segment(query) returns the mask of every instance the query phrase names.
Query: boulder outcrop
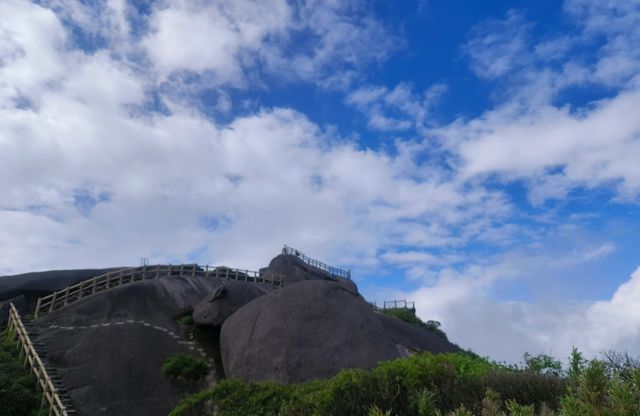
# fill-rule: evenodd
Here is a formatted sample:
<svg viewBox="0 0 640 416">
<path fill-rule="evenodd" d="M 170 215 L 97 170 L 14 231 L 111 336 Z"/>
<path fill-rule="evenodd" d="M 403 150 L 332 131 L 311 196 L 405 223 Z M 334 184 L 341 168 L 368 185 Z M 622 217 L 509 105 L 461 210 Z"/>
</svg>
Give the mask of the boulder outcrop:
<svg viewBox="0 0 640 416">
<path fill-rule="evenodd" d="M 196 304 L 193 310 L 193 319 L 196 324 L 202 326 L 221 327 L 225 320 L 241 307 L 252 300 L 265 294 L 268 292 L 267 288 L 250 283 L 231 280 L 221 281 L 214 291 Z"/>
<path fill-rule="evenodd" d="M 222 360 L 226 376 L 239 378 L 248 381 L 260 381 L 269 380 L 288 383 L 331 377 L 344 368 L 373 368 L 381 361 L 405 356 L 410 351 L 429 349 L 436 352 L 457 351 L 457 347 L 427 330 L 406 323 L 399 320 L 378 315 L 362 298 L 335 282 L 320 280 L 311 280 L 295 283 L 256 299 L 241 308 L 228 319 L 222 327 L 220 338 Z"/>
</svg>

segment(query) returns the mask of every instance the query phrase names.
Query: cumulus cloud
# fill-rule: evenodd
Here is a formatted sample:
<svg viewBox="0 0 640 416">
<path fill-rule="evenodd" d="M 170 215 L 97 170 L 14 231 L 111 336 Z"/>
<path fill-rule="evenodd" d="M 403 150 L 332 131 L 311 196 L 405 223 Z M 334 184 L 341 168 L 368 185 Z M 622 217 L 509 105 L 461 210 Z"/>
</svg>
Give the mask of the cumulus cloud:
<svg viewBox="0 0 640 416">
<path fill-rule="evenodd" d="M 531 182 L 532 187 L 552 185 L 549 196 L 566 194 L 561 190 L 581 186 L 593 187 L 614 182 L 622 195 L 635 195 L 640 189 L 640 173 L 636 167 L 635 155 L 640 151 L 640 121 L 628 116 L 628 109 L 640 105 L 640 94 L 637 90 L 619 94 L 613 98 L 595 103 L 591 109 L 576 113 L 567 108 L 539 107 L 524 113 L 514 113 L 511 108 L 503 107 L 487 113 L 480 118 L 451 125 L 443 131 L 460 157 L 461 165 L 460 174 L 467 176 L 501 173 L 510 178 L 547 178 L 542 182 Z M 534 200 L 541 200 L 545 194 L 539 189 Z"/>
<path fill-rule="evenodd" d="M 446 227 L 461 227 L 470 222 L 483 222 L 487 225 L 510 209 L 499 193 L 442 181 L 439 176 L 415 175 L 421 164 L 408 147 L 396 155 L 362 148 L 323 129 L 295 110 L 276 108 L 234 117 L 229 124 L 218 125 L 194 108 L 156 91 L 153 78 L 126 59 L 118 59 L 103 49 L 88 53 L 66 42 L 70 35 L 53 12 L 42 7 L 17 3 L 3 3 L 16 28 L 28 28 L 29 37 L 6 26 L 1 48 L 11 52 L 2 69 L 6 77 L 0 141 L 3 222 L 14 222 L 13 231 L 2 234 L 1 247 L 12 247 L 13 256 L 3 257 L 1 268 L 7 272 L 49 267 L 128 263 L 141 255 L 156 261 L 210 261 L 257 268 L 285 242 L 297 242 L 320 256 L 338 261 L 374 263 L 377 252 L 390 241 L 416 244 L 447 244 L 453 237 Z M 56 71 L 55 82 L 46 77 L 19 78 L 22 67 L 36 68 L 44 55 Z M 440 228 L 442 242 L 421 240 L 416 231 Z M 154 94 L 165 106 L 161 112 L 148 105 Z M 40 236 L 37 240 L 22 239 L 20 230 Z M 400 98 L 396 90 L 386 97 L 388 103 Z M 29 22 L 42 18 L 44 24 L 32 28 Z M 44 240 L 58 243 L 43 247 Z"/>
<path fill-rule="evenodd" d="M 436 84 L 428 88 L 421 94 L 415 93 L 412 84 L 402 83 L 391 89 L 381 86 L 365 86 L 357 88 L 346 96 L 345 102 L 362 112 L 368 118 L 368 127 L 373 130 L 384 131 L 400 131 L 409 129 L 424 130 L 426 124 L 432 124 L 428 118 L 430 111 L 440 98 L 446 91 L 446 86 L 442 84 Z"/>
<path fill-rule="evenodd" d="M 530 202 L 538 206 L 549 199 L 563 198 L 573 190 L 582 187 L 591 189 L 610 184 L 621 199 L 634 199 L 640 190 L 640 180 L 634 157 L 640 150 L 640 126 L 634 117 L 629 117 L 628 109 L 637 107 L 640 100 L 638 85 L 633 81 L 640 73 L 640 62 L 637 58 L 637 49 L 631 46 L 639 35 L 637 22 L 640 16 L 636 1 L 621 5 L 584 0 L 566 1 L 564 10 L 574 21 L 579 30 L 575 35 L 548 36 L 544 42 L 537 44 L 527 35 L 531 25 L 520 12 L 510 11 L 503 20 L 490 20 L 475 27 L 470 33 L 471 39 L 463 49 L 471 57 L 472 69 L 480 76 L 499 80 L 506 85 L 499 96 L 497 105 L 478 117 L 466 120 L 459 119 L 447 126 L 430 130 L 430 134 L 446 138 L 450 151 L 456 156 L 459 174 L 465 178 L 497 176 L 506 182 L 517 180 L 527 183 Z M 589 88 L 595 84 L 609 87 L 614 85 L 620 89 L 611 96 L 576 106 L 556 104 L 558 95 L 568 87 Z M 594 45 L 593 53 L 577 58 L 569 52 L 587 43 Z"/>
<path fill-rule="evenodd" d="M 526 260 L 515 262 L 510 258 L 489 266 L 472 266 L 461 272 L 445 272 L 433 286 L 421 288 L 412 293 L 399 295 L 416 301 L 418 315 L 425 319 L 436 319 L 442 321 L 445 330 L 451 339 L 461 345 L 472 345 L 475 352 L 497 359 L 515 363 L 521 359 L 524 352 L 550 354 L 564 361 L 573 346 L 577 346 L 589 357 L 595 357 L 599 352 L 612 349 L 636 354 L 640 347 L 640 311 L 635 300 L 640 294 L 640 268 L 636 269 L 627 281 L 621 284 L 610 298 L 589 302 L 558 302 L 554 299 L 542 299 L 537 302 L 498 300 L 488 295 L 491 291 L 491 287 L 503 279 L 512 279 L 528 272 L 524 270 L 530 266 Z M 537 273 L 544 273 L 544 268 L 536 268 Z M 594 259 L 584 258 L 578 261 L 588 262 Z"/>
<path fill-rule="evenodd" d="M 470 39 L 463 48 L 464 53 L 470 58 L 473 71 L 479 76 L 485 78 L 497 78 L 513 70 L 527 65 L 530 61 L 528 33 L 532 25 L 528 23 L 522 14 L 515 10 L 510 10 L 504 20 L 491 19 L 476 25 L 470 32 Z"/>
<path fill-rule="evenodd" d="M 290 24 L 290 8 L 285 0 L 274 0 L 267 2 L 241 1 L 227 2 L 171 2 L 163 6 L 157 6 L 150 17 L 150 30 L 143 40 L 142 45 L 162 78 L 181 71 L 191 71 L 196 73 L 209 72 L 215 79 L 217 83 L 231 83 L 240 84 L 243 80 L 243 60 L 249 59 L 248 52 L 256 52 L 270 36 L 274 36 L 285 31 Z"/>
</svg>

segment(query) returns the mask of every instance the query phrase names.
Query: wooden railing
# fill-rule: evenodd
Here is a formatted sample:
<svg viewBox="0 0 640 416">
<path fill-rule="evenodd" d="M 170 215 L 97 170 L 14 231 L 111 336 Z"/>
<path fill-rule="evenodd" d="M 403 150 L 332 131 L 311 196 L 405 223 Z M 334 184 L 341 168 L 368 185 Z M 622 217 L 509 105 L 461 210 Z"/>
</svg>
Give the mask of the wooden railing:
<svg viewBox="0 0 640 416">
<path fill-rule="evenodd" d="M 387 309 L 405 309 L 415 311 L 415 302 L 409 301 L 405 300 L 398 300 L 384 301 L 382 306 L 378 306 L 376 302 L 372 302 L 370 303 L 374 310 L 379 311 Z"/>
<path fill-rule="evenodd" d="M 8 334 L 16 333 L 17 344 L 20 349 L 20 355 L 25 355 L 25 364 L 28 363 L 36 377 L 38 385 L 42 391 L 42 404 L 48 403 L 49 409 L 49 415 L 64 416 L 76 415 L 76 412 L 69 408 L 68 404 L 63 403 L 58 390 L 48 373 L 44 364 L 34 346 L 15 306 L 11 302 L 8 325 Z"/>
<path fill-rule="evenodd" d="M 312 266 L 322 270 L 328 273 L 333 276 L 351 279 L 351 270 L 345 270 L 333 267 L 314 259 L 308 257 L 298 250 L 294 248 L 285 245 L 282 251 L 282 254 L 293 255 L 299 258 L 306 263 Z"/>
<path fill-rule="evenodd" d="M 143 280 L 172 276 L 212 277 L 230 279 L 254 283 L 265 283 L 280 287 L 284 285 L 284 276 L 279 274 L 237 269 L 232 269 L 227 267 L 199 266 L 195 264 L 188 265 L 169 265 L 145 266 L 134 268 L 126 268 L 106 273 L 65 288 L 59 291 L 55 291 L 51 294 L 38 299 L 34 316 L 35 319 L 45 314 L 61 308 L 84 297 L 125 284 Z"/>
</svg>

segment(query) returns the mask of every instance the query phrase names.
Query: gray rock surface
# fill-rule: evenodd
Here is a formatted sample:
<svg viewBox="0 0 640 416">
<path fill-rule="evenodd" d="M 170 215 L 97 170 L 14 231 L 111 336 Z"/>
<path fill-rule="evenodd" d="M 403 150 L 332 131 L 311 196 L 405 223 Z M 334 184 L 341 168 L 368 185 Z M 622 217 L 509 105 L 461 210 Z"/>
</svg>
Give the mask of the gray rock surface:
<svg viewBox="0 0 640 416">
<path fill-rule="evenodd" d="M 176 354 L 200 355 L 196 347 L 180 334 L 181 328 L 175 317 L 221 286 L 217 279 L 182 277 L 167 277 L 125 285 L 84 298 L 66 307 L 53 312 L 35 321 L 41 333 L 40 340 L 48 349 L 49 360 L 57 367 L 74 404 L 81 415 L 150 415 L 167 415 L 186 393 L 161 374 L 160 369 L 163 359 Z"/>
<path fill-rule="evenodd" d="M 377 315 L 362 298 L 335 282 L 320 280 L 311 280 L 295 283 L 256 299 L 241 308 L 228 319 L 222 327 L 220 339 L 223 365 L 227 377 L 235 377 L 248 381 L 270 380 L 288 383 L 331 377 L 344 368 L 373 368 L 381 361 L 401 357 L 411 351 L 428 349 L 435 352 L 458 351 L 457 347 L 430 332 L 398 320 Z"/>
<path fill-rule="evenodd" d="M 29 313 L 26 299 L 24 295 L 20 295 L 0 302 L 0 323 L 7 321 L 9 316 L 10 305 L 12 302 L 22 317 Z"/>
<path fill-rule="evenodd" d="M 269 289 L 250 283 L 231 280 L 221 281 L 219 286 L 209 295 L 196 304 L 193 311 L 193 317 L 194 321 L 197 325 L 204 326 L 221 327 L 225 320 L 241 307 L 256 298 L 268 293 Z"/>
</svg>

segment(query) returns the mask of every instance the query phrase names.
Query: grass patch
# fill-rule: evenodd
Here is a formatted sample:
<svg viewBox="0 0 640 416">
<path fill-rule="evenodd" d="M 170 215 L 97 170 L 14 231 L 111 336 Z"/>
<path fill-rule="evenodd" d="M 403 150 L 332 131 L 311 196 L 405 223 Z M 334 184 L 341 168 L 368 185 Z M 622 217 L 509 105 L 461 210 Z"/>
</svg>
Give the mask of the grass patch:
<svg viewBox="0 0 640 416">
<path fill-rule="evenodd" d="M 13 338 L 9 338 L 6 332 L 0 332 L 0 416 L 32 416 L 47 415 L 46 409 L 40 409 L 40 402 L 41 396 L 36 386 L 36 379 L 28 367 L 23 366 L 23 360 L 19 359 L 16 342 Z"/>
<path fill-rule="evenodd" d="M 198 381 L 204 378 L 208 371 L 208 366 L 203 360 L 189 355 L 175 355 L 164 360 L 161 366 L 161 372 L 168 377 L 193 381 Z"/>
<path fill-rule="evenodd" d="M 416 316 L 414 311 L 407 309 L 400 308 L 396 309 L 394 308 L 392 309 L 384 309 L 382 312 L 384 315 L 402 320 L 408 323 L 416 325 L 426 329 L 432 332 L 442 338 L 448 341 L 446 334 L 440 328 L 440 323 L 437 321 L 431 321 L 423 322 L 420 318 Z"/>
</svg>

